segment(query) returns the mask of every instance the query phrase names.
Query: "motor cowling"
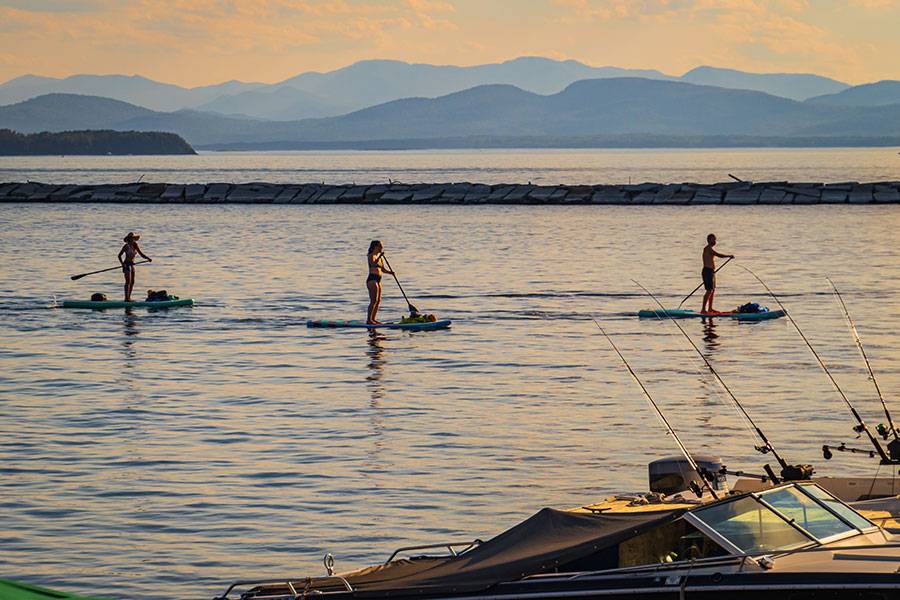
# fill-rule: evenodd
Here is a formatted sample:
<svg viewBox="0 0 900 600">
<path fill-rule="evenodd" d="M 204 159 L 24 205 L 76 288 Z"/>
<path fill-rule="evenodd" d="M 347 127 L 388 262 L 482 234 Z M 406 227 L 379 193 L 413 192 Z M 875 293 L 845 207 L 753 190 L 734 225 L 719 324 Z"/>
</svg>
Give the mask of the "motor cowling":
<svg viewBox="0 0 900 600">
<path fill-rule="evenodd" d="M 701 487 L 706 487 L 685 457 L 667 457 L 649 463 L 649 491 L 666 495 L 670 495 L 691 490 L 691 484 L 695 483 Z M 727 483 L 725 475 L 719 472 L 724 468 L 720 458 L 711 456 L 695 456 L 694 459 L 701 471 L 705 472 L 711 480 L 710 484 L 716 491 L 727 491 Z"/>
</svg>

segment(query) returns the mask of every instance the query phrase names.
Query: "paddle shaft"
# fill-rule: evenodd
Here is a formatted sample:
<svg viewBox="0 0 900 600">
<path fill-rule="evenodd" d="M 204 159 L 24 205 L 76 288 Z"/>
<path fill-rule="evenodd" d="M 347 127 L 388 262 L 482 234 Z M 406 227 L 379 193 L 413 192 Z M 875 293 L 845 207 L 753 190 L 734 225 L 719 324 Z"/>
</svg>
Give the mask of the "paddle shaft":
<svg viewBox="0 0 900 600">
<path fill-rule="evenodd" d="M 386 256 L 383 252 L 381 256 L 384 259 L 385 263 L 390 271 L 402 294 L 406 302 L 411 313 L 416 314 L 420 311 L 410 302 Z"/>
<path fill-rule="evenodd" d="M 679 310 L 683 305 L 683 304 L 695 294 L 703 285 L 702 281 L 700 285 L 699 285 L 682 300 L 678 306 Z M 717 273 L 727 265 L 734 258 L 728 258 L 722 265 L 715 270 L 715 273 Z"/>
<path fill-rule="evenodd" d="M 71 276 L 71 280 L 77 280 L 90 275 L 121 269 L 122 267 L 121 265 L 119 266 L 95 271 L 76 275 Z M 134 265 L 144 264 L 150 262 L 149 260 L 145 260 L 134 263 Z"/>
</svg>

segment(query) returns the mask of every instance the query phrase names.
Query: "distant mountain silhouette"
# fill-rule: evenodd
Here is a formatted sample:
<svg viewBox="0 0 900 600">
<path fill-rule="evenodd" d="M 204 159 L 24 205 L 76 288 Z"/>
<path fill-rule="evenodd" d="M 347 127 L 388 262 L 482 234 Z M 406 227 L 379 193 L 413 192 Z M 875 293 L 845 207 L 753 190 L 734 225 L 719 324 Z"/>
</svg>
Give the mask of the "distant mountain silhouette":
<svg viewBox="0 0 900 600">
<path fill-rule="evenodd" d="M 287 85 L 283 85 L 273 88 L 268 87 L 232 95 L 225 95 L 198 107 L 199 110 L 227 115 L 274 120 L 293 120 L 331 116 L 347 113 L 358 107 L 355 102 L 344 104 L 341 95 L 337 95 L 337 100 L 324 100 L 312 94 Z"/>
<path fill-rule="evenodd" d="M 435 99 L 414 98 L 391 102 L 339 117 L 303 122 L 295 133 L 304 139 L 341 140 L 490 135 L 555 136 L 642 133 L 696 135 L 769 135 L 814 126 L 827 119 L 832 111 L 761 93 L 636 78 L 617 78 L 579 81 L 557 94 L 542 96 L 504 85 L 481 86 Z"/>
<path fill-rule="evenodd" d="M 501 63 L 468 67 L 427 65 L 385 60 L 368 60 L 326 73 L 308 72 L 276 84 L 278 95 L 273 97 L 271 88 L 262 88 L 232 96 L 224 97 L 198 108 L 228 114 L 240 114 L 263 119 L 296 119 L 337 115 L 394 100 L 412 97 L 437 97 L 482 85 L 503 83 L 541 94 L 556 93 L 575 81 L 590 78 L 638 76 L 654 79 L 673 79 L 657 71 L 620 69 L 613 67 L 591 67 L 575 61 L 562 61 L 533 57 L 524 57 Z"/>
<path fill-rule="evenodd" d="M 71 130 L 106 129 L 121 129 L 113 126 L 132 118 L 156 114 L 151 110 L 120 101 L 101 97 L 56 93 L 42 96 L 23 102 L 0 108 L 1 127 L 24 133 L 47 131 L 55 132 Z"/>
<path fill-rule="evenodd" d="M 886 80 L 880 82 L 856 86 L 835 94 L 824 95 L 812 98 L 808 102 L 838 106 L 881 106 L 893 104 L 900 104 L 900 81 Z"/>
<path fill-rule="evenodd" d="M 157 82 L 140 76 L 106 75 L 77 75 L 60 79 L 27 75 L 7 82 L 0 85 L 0 105 L 11 104 L 39 96 L 54 93 L 62 93 L 101 96 L 126 102 L 154 110 L 167 111 L 196 107 L 225 95 L 230 95 L 262 86 L 264 84 L 251 84 L 232 81 L 216 85 L 193 88 L 185 88 L 175 85 Z"/>
<path fill-rule="evenodd" d="M 529 137 L 536 146 L 540 139 L 592 136 L 718 136 L 722 137 L 773 136 L 900 136 L 900 105 L 884 107 L 847 107 L 795 101 L 758 92 L 638 78 L 615 78 L 578 81 L 557 94 L 540 95 L 509 85 L 480 86 L 436 98 L 413 98 L 393 101 L 336 117 L 277 122 L 225 116 L 197 111 L 155 112 L 108 99 L 54 94 L 0 109 L 0 126 L 27 132 L 83 128 L 174 132 L 196 147 L 227 144 L 306 143 L 341 144 L 379 140 L 416 140 L 415 147 L 427 146 L 427 141 L 454 138 L 479 139 Z"/>
<path fill-rule="evenodd" d="M 736 89 L 744 89 L 764 92 L 773 95 L 796 100 L 805 100 L 812 97 L 840 92 L 850 87 L 848 84 L 814 74 L 764 74 L 750 73 L 729 69 L 701 66 L 690 71 L 682 76 L 681 80 L 690 83 Z"/>
<path fill-rule="evenodd" d="M 435 98 L 482 85 L 509 84 L 531 92 L 545 95 L 559 92 L 574 82 L 587 79 L 634 77 L 657 80 L 678 81 L 736 89 L 749 89 L 798 100 L 843 91 L 848 85 L 824 77 L 802 74 L 756 74 L 702 66 L 678 78 L 653 70 L 594 67 L 572 60 L 561 61 L 538 57 L 522 57 L 500 63 L 464 67 L 444 65 L 413 64 L 387 60 L 366 60 L 329 72 L 307 72 L 274 84 L 246 83 L 233 81 L 211 86 L 188 88 L 157 82 L 138 76 L 106 75 L 78 75 L 62 79 L 25 76 L 0 85 L 0 106 L 51 93 L 70 93 L 108 97 L 159 111 L 191 109 L 270 120 L 289 120 L 334 116 L 395 100 L 413 97 Z"/>
</svg>

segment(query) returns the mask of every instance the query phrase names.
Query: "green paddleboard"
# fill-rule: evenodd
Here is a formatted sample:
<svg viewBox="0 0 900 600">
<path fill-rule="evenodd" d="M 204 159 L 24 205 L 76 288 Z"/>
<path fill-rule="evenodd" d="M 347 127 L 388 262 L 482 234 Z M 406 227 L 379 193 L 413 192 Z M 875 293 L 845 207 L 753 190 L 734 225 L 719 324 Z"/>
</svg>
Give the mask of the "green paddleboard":
<svg viewBox="0 0 900 600">
<path fill-rule="evenodd" d="M 70 309 L 95 309 L 100 310 L 105 309 L 128 308 L 167 308 L 185 306 L 191 306 L 195 303 L 193 299 L 188 298 L 186 299 L 181 299 L 161 301 L 133 301 L 129 302 L 113 300 L 100 301 L 82 300 L 66 300 L 61 303 L 61 308 Z"/>
</svg>

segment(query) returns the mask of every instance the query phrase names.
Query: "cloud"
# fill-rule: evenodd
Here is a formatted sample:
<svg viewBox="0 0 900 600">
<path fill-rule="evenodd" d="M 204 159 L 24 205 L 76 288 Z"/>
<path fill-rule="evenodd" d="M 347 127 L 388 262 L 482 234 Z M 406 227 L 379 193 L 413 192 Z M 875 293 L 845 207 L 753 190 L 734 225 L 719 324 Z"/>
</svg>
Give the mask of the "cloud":
<svg viewBox="0 0 900 600">
<path fill-rule="evenodd" d="M 864 9 L 875 10 L 900 8 L 900 0 L 848 0 L 850 5 Z"/>
<path fill-rule="evenodd" d="M 899 8 L 900 0 L 605 0 L 13 0 L 0 0 L 0 80 L 28 72 L 59 76 L 80 72 L 136 72 L 158 79 L 192 85 L 236 78 L 276 82 L 305 70 L 327 70 L 368 58 L 388 58 L 418 62 L 473 64 L 503 60 L 528 54 L 579 59 L 587 63 L 652 68 L 674 73 L 703 63 L 760 71 L 785 70 L 817 71 L 855 81 L 876 74 L 880 78 L 897 78 L 895 56 L 900 55 L 900 42 L 885 11 Z"/>
</svg>

